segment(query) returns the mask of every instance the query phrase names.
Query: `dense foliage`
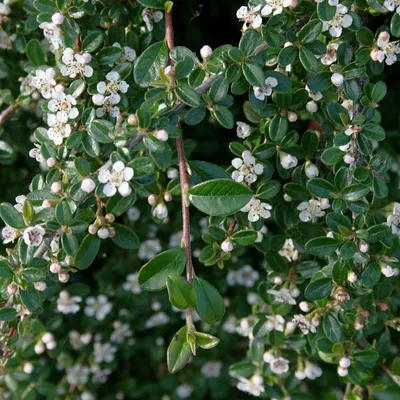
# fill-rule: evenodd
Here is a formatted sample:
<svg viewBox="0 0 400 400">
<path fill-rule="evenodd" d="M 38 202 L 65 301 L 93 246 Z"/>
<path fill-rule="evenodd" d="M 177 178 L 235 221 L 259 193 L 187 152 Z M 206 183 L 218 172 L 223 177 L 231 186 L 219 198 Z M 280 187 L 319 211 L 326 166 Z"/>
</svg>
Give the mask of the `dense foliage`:
<svg viewBox="0 0 400 400">
<path fill-rule="evenodd" d="M 254 0 L 234 10 L 229 2 L 221 8 L 235 12 L 242 35 L 239 42 L 213 48 L 206 44 L 197 52 L 181 45 L 178 26 L 175 46 L 172 17 L 189 6 L 164 0 L 110 1 L 61 0 L 5 1 L 0 4 L 0 162 L 5 166 L 0 174 L 5 202 L 0 204 L 4 253 L 0 260 L 0 396 L 11 399 L 220 399 L 252 396 L 275 399 L 391 399 L 399 396 L 400 374 L 398 298 L 400 211 L 398 184 L 399 165 L 397 132 L 384 129 L 386 118 L 392 122 L 395 109 L 395 81 L 390 73 L 400 53 L 400 3 L 395 1 L 281 0 Z"/>
</svg>

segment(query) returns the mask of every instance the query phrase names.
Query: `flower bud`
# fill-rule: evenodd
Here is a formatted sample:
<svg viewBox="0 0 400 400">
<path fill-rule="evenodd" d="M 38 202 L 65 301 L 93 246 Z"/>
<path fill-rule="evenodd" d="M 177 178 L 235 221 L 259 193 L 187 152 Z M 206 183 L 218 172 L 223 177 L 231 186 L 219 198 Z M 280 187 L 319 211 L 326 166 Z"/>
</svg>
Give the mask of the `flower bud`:
<svg viewBox="0 0 400 400">
<path fill-rule="evenodd" d="M 56 194 L 61 192 L 62 191 L 62 187 L 60 183 L 58 182 L 53 182 L 51 186 L 51 191 Z"/>
<path fill-rule="evenodd" d="M 351 283 L 355 283 L 356 282 L 358 278 L 356 273 L 352 271 L 350 271 L 349 273 L 348 271 L 347 277 L 347 281 Z"/>
<path fill-rule="evenodd" d="M 164 71 L 164 72 L 167 77 L 171 79 L 175 78 L 176 72 L 174 67 L 172 66 L 167 66 Z"/>
<path fill-rule="evenodd" d="M 175 168 L 169 168 L 167 171 L 167 176 L 169 179 L 173 179 L 177 178 L 179 174 L 177 169 Z"/>
<path fill-rule="evenodd" d="M 155 195 L 153 194 L 152 194 L 148 196 L 147 200 L 149 205 L 155 205 L 157 200 Z"/>
<path fill-rule="evenodd" d="M 111 238 L 115 237 L 116 233 L 116 231 L 113 227 L 109 227 L 111 228 L 108 228 L 109 232 L 109 238 Z"/>
<path fill-rule="evenodd" d="M 43 200 L 42 205 L 43 208 L 47 208 L 52 207 L 52 204 L 50 200 Z"/>
<path fill-rule="evenodd" d="M 303 301 L 299 303 L 299 307 L 302 312 L 306 313 L 310 311 L 310 306 L 308 302 L 304 301 Z"/>
<path fill-rule="evenodd" d="M 36 343 L 34 347 L 34 350 L 37 355 L 44 353 L 45 349 L 45 347 L 43 343 L 43 342 L 40 341 Z"/>
<path fill-rule="evenodd" d="M 82 181 L 81 186 L 81 190 L 87 193 L 90 193 L 95 190 L 96 186 L 95 182 L 90 178 L 86 178 Z"/>
<path fill-rule="evenodd" d="M 382 303 L 378 304 L 379 309 L 384 312 L 387 311 L 388 311 L 389 308 L 387 303 Z"/>
<path fill-rule="evenodd" d="M 228 253 L 232 251 L 233 250 L 233 246 L 232 242 L 228 239 L 227 239 L 223 241 L 221 245 L 221 248 L 223 252 Z"/>
<path fill-rule="evenodd" d="M 134 114 L 130 114 L 128 117 L 128 124 L 132 126 L 133 126 L 137 125 L 138 121 L 136 115 Z"/>
<path fill-rule="evenodd" d="M 317 112 L 318 108 L 318 107 L 317 103 L 313 101 L 309 101 L 308 103 L 307 101 L 306 107 L 307 111 L 311 113 L 313 113 Z"/>
<path fill-rule="evenodd" d="M 283 281 L 282 277 L 278 276 L 276 277 L 274 277 L 273 281 L 275 285 L 279 285 L 283 283 Z"/>
<path fill-rule="evenodd" d="M 165 219 L 168 215 L 168 209 L 164 203 L 160 203 L 153 209 L 153 213 L 152 213 L 154 217 L 161 220 Z"/>
<path fill-rule="evenodd" d="M 354 157 L 349 154 L 346 154 L 343 159 L 344 162 L 349 165 L 354 163 L 355 161 Z"/>
<path fill-rule="evenodd" d="M 200 50 L 201 57 L 204 59 L 206 59 L 211 56 L 213 51 L 211 47 L 207 45 L 204 45 Z"/>
<path fill-rule="evenodd" d="M 156 137 L 160 140 L 165 142 L 166 141 L 168 140 L 168 132 L 165 130 L 158 130 L 156 133 Z"/>
<path fill-rule="evenodd" d="M 44 282 L 35 282 L 34 285 L 35 289 L 39 291 L 43 291 L 46 290 L 47 286 L 48 285 Z"/>
<path fill-rule="evenodd" d="M 18 288 L 16 284 L 14 283 L 10 283 L 7 287 L 7 292 L 10 296 L 15 294 Z"/>
<path fill-rule="evenodd" d="M 56 262 L 55 262 L 50 265 L 50 272 L 56 274 L 54 273 L 59 273 L 61 271 L 61 267 L 60 263 Z"/>
<path fill-rule="evenodd" d="M 89 224 L 88 231 L 89 233 L 93 235 L 95 235 L 97 233 L 98 229 L 96 226 L 97 225 L 92 224 L 90 226 Z"/>
<path fill-rule="evenodd" d="M 354 324 L 354 329 L 358 331 L 361 331 L 365 327 L 364 323 L 360 321 L 356 321 Z"/>
<path fill-rule="evenodd" d="M 381 265 L 381 273 L 386 277 L 392 277 L 394 275 L 394 271 L 392 267 L 388 265 Z"/>
<path fill-rule="evenodd" d="M 342 357 L 339 361 L 339 366 L 343 368 L 349 368 L 351 364 L 351 360 L 347 357 Z"/>
<path fill-rule="evenodd" d="M 46 344 L 46 348 L 49 350 L 54 350 L 56 347 L 57 346 L 55 341 L 54 340 L 47 343 Z"/>
<path fill-rule="evenodd" d="M 298 120 L 298 116 L 295 112 L 289 111 L 288 114 L 288 118 L 289 122 L 296 122 Z"/>
<path fill-rule="evenodd" d="M 27 374 L 31 374 L 33 372 L 34 368 L 32 363 L 28 362 L 26 362 L 23 366 L 23 371 Z"/>
<path fill-rule="evenodd" d="M 108 229 L 104 227 L 100 228 L 97 232 L 98 237 L 102 239 L 107 239 L 109 237 L 110 233 Z"/>
<path fill-rule="evenodd" d="M 337 371 L 338 375 L 342 377 L 346 377 L 348 374 L 348 370 L 347 368 L 343 368 L 339 366 L 337 369 Z"/>
<path fill-rule="evenodd" d="M 115 216 L 113 214 L 109 213 L 105 215 L 105 218 L 108 223 L 113 223 L 115 220 Z"/>
<path fill-rule="evenodd" d="M 283 197 L 286 202 L 291 202 L 293 200 L 292 197 L 285 193 Z"/>
<path fill-rule="evenodd" d="M 290 169 L 296 167 L 298 163 L 298 159 L 296 157 L 282 151 L 279 154 L 281 166 L 285 169 Z"/>
<path fill-rule="evenodd" d="M 294 288 L 290 290 L 290 293 L 292 297 L 297 298 L 300 294 L 300 290 L 296 287 L 294 287 Z"/>
<path fill-rule="evenodd" d="M 284 47 L 284 48 L 288 47 L 293 46 L 293 43 L 288 41 L 289 42 L 285 42 Z"/>
<path fill-rule="evenodd" d="M 370 52 L 370 56 L 373 61 L 378 61 L 379 59 L 379 50 L 376 48 L 375 48 Z"/>
<path fill-rule="evenodd" d="M 263 356 L 263 358 L 264 362 L 268 363 L 272 362 L 275 358 L 271 352 L 265 352 Z"/>
<path fill-rule="evenodd" d="M 363 242 L 360 242 L 359 248 L 360 252 L 365 253 L 367 253 L 369 250 L 369 244 L 365 242 L 361 241 Z"/>
<path fill-rule="evenodd" d="M 298 370 L 299 371 L 295 371 L 295 377 L 299 380 L 304 380 L 306 377 L 306 373 L 305 375 L 304 371 Z"/>
<path fill-rule="evenodd" d="M 54 335 L 50 332 L 46 332 L 42 337 L 41 339 L 43 343 L 47 344 L 54 341 Z"/>
<path fill-rule="evenodd" d="M 342 74 L 338 73 L 334 73 L 331 77 L 331 81 L 334 86 L 339 87 L 343 84 L 344 80 L 344 78 Z"/>
<path fill-rule="evenodd" d="M 165 192 L 164 195 L 164 200 L 167 202 L 171 202 L 172 200 L 172 196 L 169 192 Z"/>
<path fill-rule="evenodd" d="M 69 281 L 69 273 L 65 271 L 60 271 L 58 275 L 58 278 L 61 283 L 65 283 Z"/>
<path fill-rule="evenodd" d="M 52 157 L 50 157 L 50 158 L 46 160 L 46 163 L 49 168 L 50 166 L 50 168 L 55 166 L 57 161 L 56 162 L 56 158 Z"/>
<path fill-rule="evenodd" d="M 310 179 L 317 177 L 319 175 L 319 171 L 317 166 L 310 161 L 307 161 L 305 165 L 305 172 L 306 176 Z"/>
<path fill-rule="evenodd" d="M 64 20 L 64 16 L 60 13 L 56 12 L 58 13 L 53 14 L 51 20 L 52 18 L 52 22 L 57 25 L 61 25 L 62 24 Z"/>
</svg>

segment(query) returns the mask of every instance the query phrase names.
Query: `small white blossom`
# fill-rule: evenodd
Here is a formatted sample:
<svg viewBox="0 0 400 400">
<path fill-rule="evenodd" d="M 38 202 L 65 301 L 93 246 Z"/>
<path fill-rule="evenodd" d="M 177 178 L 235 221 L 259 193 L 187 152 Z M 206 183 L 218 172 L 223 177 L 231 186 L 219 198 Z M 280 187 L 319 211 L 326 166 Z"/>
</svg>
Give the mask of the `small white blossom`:
<svg viewBox="0 0 400 400">
<path fill-rule="evenodd" d="M 121 344 L 125 342 L 125 340 L 131 337 L 132 337 L 132 331 L 130 328 L 129 324 L 125 323 L 121 323 L 120 321 L 115 321 L 113 324 L 114 331 L 112 333 L 109 339 L 113 342 Z"/>
<path fill-rule="evenodd" d="M 161 11 L 149 8 L 145 8 L 142 12 L 142 16 L 143 20 L 145 23 L 148 31 L 152 31 L 154 27 L 154 23 L 156 23 L 160 22 L 163 18 L 163 14 Z"/>
<path fill-rule="evenodd" d="M 249 265 L 245 265 L 236 271 L 229 271 L 227 277 L 227 281 L 230 286 L 241 285 L 249 288 L 254 286 L 254 285 L 259 279 L 259 273 L 255 270 Z"/>
<path fill-rule="evenodd" d="M 342 85 L 344 81 L 344 76 L 342 74 L 338 73 L 333 73 L 333 75 L 331 77 L 331 81 L 334 86 L 338 87 L 342 86 Z"/>
<path fill-rule="evenodd" d="M 218 361 L 208 361 L 202 366 L 201 371 L 203 375 L 207 378 L 215 378 L 219 377 L 221 372 L 222 366 L 222 362 Z"/>
<path fill-rule="evenodd" d="M 396 10 L 397 14 L 400 14 L 400 1 L 398 0 L 385 0 L 383 4 L 386 9 L 392 12 L 395 10 Z"/>
<path fill-rule="evenodd" d="M 313 113 L 314 113 L 318 111 L 318 107 L 317 103 L 314 102 L 316 101 L 310 101 L 306 103 L 306 108 L 308 112 Z"/>
<path fill-rule="evenodd" d="M 242 29 L 244 32 L 248 29 L 257 29 L 261 26 L 262 22 L 262 18 L 260 14 L 259 16 L 259 12 L 261 9 L 261 5 L 258 5 L 254 7 L 249 6 L 249 7 L 244 6 L 240 7 L 236 14 L 236 15 L 239 20 L 244 22 Z"/>
<path fill-rule="evenodd" d="M 282 13 L 284 8 L 291 6 L 292 2 L 292 0 L 264 0 L 266 1 L 266 5 L 262 8 L 261 12 L 262 16 L 277 15 Z"/>
<path fill-rule="evenodd" d="M 310 320 L 303 315 L 301 314 L 297 314 L 299 315 L 294 315 L 294 317 L 292 321 L 299 327 L 303 334 L 307 335 L 310 332 L 315 333 L 316 331 L 316 327 L 312 324 Z"/>
<path fill-rule="evenodd" d="M 130 274 L 126 277 L 126 281 L 122 286 L 123 290 L 128 291 L 134 294 L 138 294 L 142 291 L 141 287 L 138 282 L 138 273 L 132 273 L 134 274 Z"/>
<path fill-rule="evenodd" d="M 317 101 L 321 100 L 323 98 L 323 94 L 322 96 L 321 92 L 317 92 L 311 91 L 306 85 L 305 89 L 307 90 L 309 96 L 312 100 Z"/>
<path fill-rule="evenodd" d="M 50 49 L 53 53 L 62 46 L 63 42 L 62 41 L 62 37 L 60 28 L 57 23 L 51 22 L 44 22 L 39 25 L 39 26 L 43 31 L 43 33 L 47 40 L 49 41 L 50 45 Z"/>
<path fill-rule="evenodd" d="M 242 139 L 244 139 L 250 136 L 251 134 L 251 126 L 246 123 L 238 121 L 237 123 L 237 127 L 236 132 L 238 137 Z"/>
<path fill-rule="evenodd" d="M 305 171 L 306 176 L 310 179 L 317 177 L 319 175 L 319 171 L 317 166 L 310 161 L 309 161 L 307 162 L 306 162 L 304 171 Z"/>
<path fill-rule="evenodd" d="M 57 120 L 64 123 L 68 122 L 69 119 L 74 119 L 78 117 L 79 111 L 77 107 L 75 107 L 77 103 L 75 98 L 72 96 L 64 93 L 64 87 L 60 85 L 56 85 L 55 89 L 51 99 L 48 104 L 48 108 L 51 112 L 56 114 Z"/>
<path fill-rule="evenodd" d="M 392 277 L 394 275 L 394 271 L 392 267 L 388 265 L 381 265 L 381 267 L 380 269 L 382 274 L 386 277 Z"/>
<path fill-rule="evenodd" d="M 270 316 L 266 316 L 266 321 L 264 325 L 266 329 L 268 332 L 273 331 L 277 331 L 284 332 L 285 323 L 285 319 L 280 315 L 268 315 Z"/>
<path fill-rule="evenodd" d="M 73 49 L 69 48 L 65 48 L 63 52 L 62 61 L 65 64 L 61 66 L 60 71 L 63 76 L 67 76 L 71 78 L 75 78 L 78 76 L 91 77 L 93 74 L 93 68 L 89 65 L 88 65 L 91 60 L 91 55 L 88 53 L 78 54 L 80 53 L 75 53 Z"/>
<path fill-rule="evenodd" d="M 117 352 L 117 348 L 111 345 L 113 344 L 109 343 L 106 343 L 102 344 L 98 342 L 96 342 L 95 344 L 94 342 L 94 347 L 93 354 L 95 363 L 99 364 L 103 362 L 104 362 L 108 363 L 113 361 L 115 357 L 115 353 Z"/>
<path fill-rule="evenodd" d="M 194 390 L 194 387 L 188 384 L 181 384 L 176 388 L 176 392 L 177 396 L 183 399 L 190 398 Z"/>
<path fill-rule="evenodd" d="M 99 321 L 103 321 L 112 309 L 112 303 L 110 303 L 105 295 L 100 295 L 97 297 L 88 297 L 86 300 L 86 306 L 84 310 L 86 316 L 91 317 L 95 317 Z"/>
<path fill-rule="evenodd" d="M 282 288 L 278 290 L 271 289 L 267 290 L 267 293 L 273 296 L 274 296 L 274 300 L 276 303 L 280 303 L 294 305 L 296 304 L 296 301 L 291 294 L 289 290 L 285 288 Z"/>
<path fill-rule="evenodd" d="M 73 296 L 71 297 L 67 291 L 64 290 L 59 293 L 59 296 L 57 300 L 57 310 L 63 314 L 67 314 L 71 313 L 73 314 L 77 313 L 80 309 L 80 305 L 79 304 L 82 300 L 83 299 L 79 296 Z"/>
<path fill-rule="evenodd" d="M 257 162 L 254 156 L 251 155 L 251 152 L 246 150 L 242 154 L 242 158 L 236 158 L 232 160 L 232 166 L 237 170 L 232 173 L 232 179 L 238 182 L 242 182 L 244 181 L 248 183 L 252 183 L 256 182 L 258 175 L 262 174 L 264 169 L 263 165 Z"/>
<path fill-rule="evenodd" d="M 322 370 L 319 366 L 315 365 L 316 364 L 307 363 L 306 367 L 304 370 L 305 375 L 308 379 L 313 380 L 322 376 L 323 371 Z"/>
<path fill-rule="evenodd" d="M 400 231 L 399 227 L 400 223 L 400 203 L 396 202 L 395 202 L 393 207 L 393 211 L 392 214 L 387 217 L 387 224 L 391 229 L 392 234 L 395 234 L 400 235 Z"/>
<path fill-rule="evenodd" d="M 36 225 L 27 228 L 24 230 L 23 237 L 25 244 L 29 246 L 38 247 L 41 243 L 46 232 L 44 228 L 40 225 Z"/>
<path fill-rule="evenodd" d="M 101 183 L 105 184 L 103 192 L 107 197 L 111 197 L 115 195 L 117 191 L 122 195 L 120 196 L 126 197 L 130 195 L 132 191 L 130 187 L 128 182 L 133 178 L 134 173 L 133 169 L 129 167 L 125 167 L 125 165 L 122 161 L 118 161 L 113 164 L 112 169 L 104 168 L 100 170 L 98 178 Z"/>
<path fill-rule="evenodd" d="M 138 255 L 139 259 L 144 260 L 149 260 L 155 257 L 162 249 L 159 239 L 150 239 L 141 243 L 141 244 L 139 248 Z"/>
<path fill-rule="evenodd" d="M 12 243 L 14 243 L 15 239 L 17 239 L 19 235 L 17 230 L 16 229 L 9 226 L 6 226 L 2 229 L 1 236 L 2 234 L 3 244 Z"/>
<path fill-rule="evenodd" d="M 372 60 L 382 63 L 384 60 L 387 65 L 393 65 L 397 60 L 397 55 L 400 54 L 400 45 L 399 41 L 390 42 L 390 35 L 388 31 L 384 31 L 379 34 L 378 39 L 376 43 L 376 47 L 373 48 L 370 54 Z"/>
<path fill-rule="evenodd" d="M 212 54 L 213 51 L 211 47 L 207 45 L 204 45 L 200 50 L 200 54 L 203 59 L 205 59 L 209 58 Z"/>
<path fill-rule="evenodd" d="M 248 379 L 247 379 L 243 377 L 239 377 L 239 380 L 237 384 L 237 389 L 244 392 L 251 394 L 253 396 L 258 397 L 265 391 L 263 379 L 260 375 L 256 375 Z"/>
<path fill-rule="evenodd" d="M 322 201 L 311 199 L 307 202 L 301 202 L 297 208 L 300 212 L 299 217 L 301 221 L 306 222 L 312 221 L 316 221 L 316 219 L 325 215 L 325 210 L 330 207 L 329 200 L 327 199 L 322 199 Z"/>
<path fill-rule="evenodd" d="M 84 366 L 79 364 L 75 364 L 74 366 L 67 368 L 66 374 L 66 378 L 69 384 L 75 386 L 79 384 L 85 384 L 88 382 L 90 370 L 88 366 Z"/>
<path fill-rule="evenodd" d="M 47 118 L 47 122 L 49 126 L 47 133 L 50 139 L 57 145 L 62 145 L 64 138 L 69 137 L 72 131 L 71 127 L 69 124 L 62 120 L 62 114 L 58 115 L 54 114 L 48 114 Z"/>
<path fill-rule="evenodd" d="M 168 210 L 167 206 L 163 203 L 158 203 L 154 208 L 152 212 L 153 216 L 156 218 L 161 220 L 165 219 L 168 215 Z"/>
<path fill-rule="evenodd" d="M 288 360 L 281 357 L 277 357 L 279 358 L 273 358 L 269 364 L 272 372 L 275 374 L 280 375 L 285 374 L 289 369 L 289 362 Z"/>
<path fill-rule="evenodd" d="M 54 78 L 55 76 L 55 70 L 52 68 L 48 68 L 45 70 L 36 70 L 34 75 L 32 77 L 32 84 L 41 94 L 45 99 L 50 99 L 54 92 L 56 84 L 57 84 Z"/>
<path fill-rule="evenodd" d="M 266 219 L 270 218 L 271 214 L 270 210 L 272 210 L 272 206 L 270 204 L 261 202 L 260 200 L 253 197 L 246 206 L 244 206 L 240 211 L 248 213 L 248 220 L 251 222 L 255 222 L 259 220 L 261 218 Z"/>
<path fill-rule="evenodd" d="M 328 21 L 323 21 L 323 31 L 329 30 L 329 33 L 334 37 L 340 37 L 342 33 L 343 28 L 347 28 L 351 26 L 353 21 L 352 16 L 348 14 L 349 8 L 341 4 L 336 5 L 336 12 L 332 20 Z"/>
<path fill-rule="evenodd" d="M 147 328 L 151 328 L 164 325 L 168 323 L 169 322 L 169 318 L 168 315 L 163 312 L 158 312 L 150 317 L 145 323 L 145 327 Z"/>
<path fill-rule="evenodd" d="M 289 262 L 295 261 L 297 260 L 299 255 L 298 251 L 295 247 L 292 239 L 290 238 L 286 239 L 284 244 L 282 248 L 279 252 L 281 256 L 286 258 Z"/>
<path fill-rule="evenodd" d="M 121 47 L 121 45 L 117 42 L 116 42 L 112 45 L 115 47 L 121 48 L 122 50 L 122 55 L 120 59 L 120 61 L 121 63 L 128 62 L 132 63 L 136 58 L 137 55 L 135 50 L 127 46 Z"/>
<path fill-rule="evenodd" d="M 283 169 L 290 169 L 296 167 L 298 163 L 298 159 L 296 157 L 282 151 L 280 151 L 279 155 L 280 159 L 280 163 Z"/>
<path fill-rule="evenodd" d="M 325 65 L 330 65 L 336 62 L 337 60 L 337 50 L 339 46 L 339 44 L 334 42 L 329 42 L 326 48 L 326 52 L 320 59 L 321 63 Z"/>
<path fill-rule="evenodd" d="M 268 77 L 265 79 L 265 83 L 263 86 L 259 87 L 253 87 L 254 94 L 257 99 L 261 101 L 263 101 L 269 96 L 271 96 L 274 87 L 278 86 L 278 82 L 276 78 L 272 77 Z"/>
</svg>

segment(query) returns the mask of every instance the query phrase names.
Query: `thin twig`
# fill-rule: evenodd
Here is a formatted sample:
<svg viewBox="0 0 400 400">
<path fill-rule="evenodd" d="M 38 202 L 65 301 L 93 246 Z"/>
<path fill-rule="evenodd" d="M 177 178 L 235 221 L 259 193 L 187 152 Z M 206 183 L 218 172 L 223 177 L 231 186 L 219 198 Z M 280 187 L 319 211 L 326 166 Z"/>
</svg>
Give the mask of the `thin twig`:
<svg viewBox="0 0 400 400">
<path fill-rule="evenodd" d="M 16 104 L 12 104 L 10 105 L 0 113 L 0 126 L 4 124 L 13 114 L 17 108 L 17 106 Z"/>
<path fill-rule="evenodd" d="M 189 207 L 187 193 L 189 186 L 189 182 L 183 140 L 182 136 L 180 136 L 176 139 L 177 155 L 178 153 L 181 190 L 183 231 L 182 246 L 184 247 L 186 255 L 186 277 L 188 282 L 192 283 L 194 275 L 194 269 L 192 259 L 191 249 L 190 218 Z M 166 39 L 169 50 L 174 49 L 174 36 L 172 16 L 171 10 L 166 10 Z M 189 331 L 194 328 L 192 308 L 188 307 L 186 314 L 186 320 Z M 202 83 L 200 90 L 207 90 Z M 173 60 L 170 58 L 170 65 L 174 64 Z"/>
</svg>

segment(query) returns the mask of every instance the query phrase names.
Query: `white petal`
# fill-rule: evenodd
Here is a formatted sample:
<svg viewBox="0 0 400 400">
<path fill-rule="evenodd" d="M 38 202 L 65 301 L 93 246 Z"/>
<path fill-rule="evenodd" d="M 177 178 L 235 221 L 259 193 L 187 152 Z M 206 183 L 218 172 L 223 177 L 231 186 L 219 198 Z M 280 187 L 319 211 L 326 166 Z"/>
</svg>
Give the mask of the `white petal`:
<svg viewBox="0 0 400 400">
<path fill-rule="evenodd" d="M 111 197 L 115 195 L 117 191 L 116 188 L 113 184 L 109 183 L 108 183 L 104 186 L 103 191 L 103 192 L 107 197 Z"/>
</svg>

